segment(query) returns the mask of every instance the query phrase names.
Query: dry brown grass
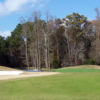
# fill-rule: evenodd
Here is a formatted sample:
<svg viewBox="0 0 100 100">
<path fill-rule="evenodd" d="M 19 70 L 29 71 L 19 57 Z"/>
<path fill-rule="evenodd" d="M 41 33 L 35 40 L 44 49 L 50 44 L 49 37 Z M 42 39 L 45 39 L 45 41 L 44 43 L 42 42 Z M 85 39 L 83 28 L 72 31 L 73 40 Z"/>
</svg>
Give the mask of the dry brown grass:
<svg viewBox="0 0 100 100">
<path fill-rule="evenodd" d="M 67 68 L 78 69 L 76 68 L 83 69 L 100 69 L 100 66 L 96 65 L 79 65 L 81 66 L 77 66 L 65 67 L 63 68 Z"/>
<path fill-rule="evenodd" d="M 11 68 L 4 66 L 0 66 L 0 71 L 17 71 L 18 69 Z"/>
</svg>

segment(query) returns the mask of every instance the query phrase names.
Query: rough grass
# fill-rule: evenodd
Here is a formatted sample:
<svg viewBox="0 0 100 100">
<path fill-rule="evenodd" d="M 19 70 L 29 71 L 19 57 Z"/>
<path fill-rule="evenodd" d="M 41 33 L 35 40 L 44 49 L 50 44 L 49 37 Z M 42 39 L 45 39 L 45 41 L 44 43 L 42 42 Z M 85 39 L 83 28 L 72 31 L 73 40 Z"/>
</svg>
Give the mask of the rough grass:
<svg viewBox="0 0 100 100">
<path fill-rule="evenodd" d="M 100 100 L 100 72 L 91 72 L 92 70 L 89 72 L 84 73 L 82 72 L 76 72 L 78 73 L 70 72 L 64 73 L 57 75 L 51 76 L 37 77 L 31 78 L 17 79 L 5 81 L 0 81 L 0 100 Z"/>
</svg>

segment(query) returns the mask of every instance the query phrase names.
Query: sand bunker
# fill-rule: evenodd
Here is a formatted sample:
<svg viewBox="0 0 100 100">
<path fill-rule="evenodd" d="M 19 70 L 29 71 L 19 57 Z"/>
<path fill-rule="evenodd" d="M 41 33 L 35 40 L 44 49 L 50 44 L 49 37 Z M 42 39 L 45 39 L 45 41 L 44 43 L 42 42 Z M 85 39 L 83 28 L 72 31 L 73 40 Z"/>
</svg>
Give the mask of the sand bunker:
<svg viewBox="0 0 100 100">
<path fill-rule="evenodd" d="M 0 75 L 18 75 L 24 72 L 22 71 L 0 71 Z"/>
</svg>

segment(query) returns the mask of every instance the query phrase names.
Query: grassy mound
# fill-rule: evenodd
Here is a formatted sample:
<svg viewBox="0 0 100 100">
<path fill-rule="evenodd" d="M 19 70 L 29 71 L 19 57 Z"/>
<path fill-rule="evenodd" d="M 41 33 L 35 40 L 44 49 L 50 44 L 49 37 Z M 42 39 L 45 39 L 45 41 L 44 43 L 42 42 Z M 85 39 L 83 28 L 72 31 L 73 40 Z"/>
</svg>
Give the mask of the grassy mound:
<svg viewBox="0 0 100 100">
<path fill-rule="evenodd" d="M 52 70 L 54 71 L 57 72 L 100 72 L 100 66 L 94 65 L 83 65 L 81 66 L 68 67 L 59 69 Z"/>
</svg>

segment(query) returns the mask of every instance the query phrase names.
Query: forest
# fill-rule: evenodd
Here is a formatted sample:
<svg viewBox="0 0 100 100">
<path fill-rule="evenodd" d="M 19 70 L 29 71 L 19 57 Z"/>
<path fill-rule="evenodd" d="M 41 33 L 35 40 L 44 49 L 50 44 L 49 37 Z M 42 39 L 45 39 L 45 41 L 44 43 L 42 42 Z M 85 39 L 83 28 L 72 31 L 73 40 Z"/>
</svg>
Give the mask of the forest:
<svg viewBox="0 0 100 100">
<path fill-rule="evenodd" d="M 30 69 L 30 67 L 35 67 L 40 70 L 42 68 L 46 68 L 47 70 L 53 68 L 60 68 L 64 66 L 66 67 L 87 64 L 94 64 L 99 65 L 100 63 L 100 13 L 97 7 L 96 9 L 95 9 L 96 15 L 96 19 L 91 21 L 91 20 L 86 19 L 88 18 L 83 15 L 81 15 L 77 13 L 72 13 L 71 15 L 67 15 L 66 17 L 62 19 L 56 18 L 51 15 L 47 12 L 45 15 L 45 20 L 42 16 L 40 11 L 34 11 L 31 15 L 31 16 L 23 18 L 23 17 L 20 18 L 20 22 L 16 27 L 11 33 L 11 36 L 8 36 L 7 38 L 0 36 L 0 65 L 5 66 L 21 68 L 26 68 Z"/>
</svg>

